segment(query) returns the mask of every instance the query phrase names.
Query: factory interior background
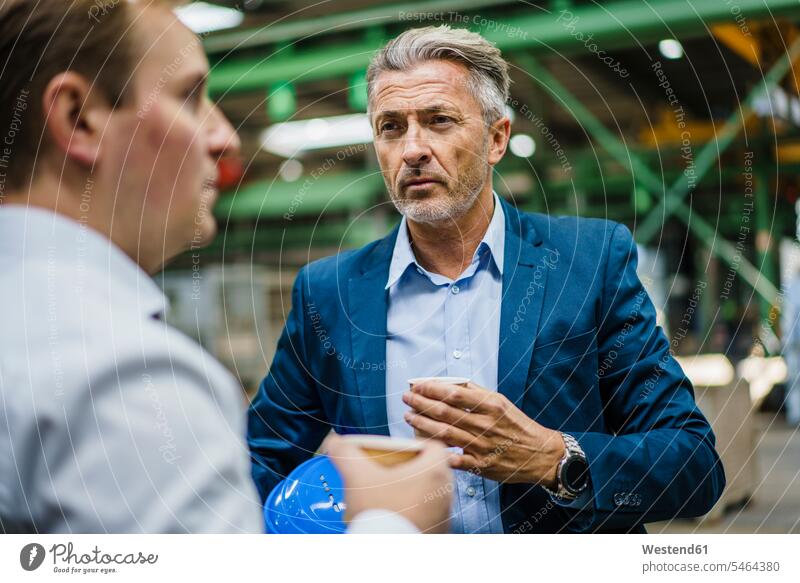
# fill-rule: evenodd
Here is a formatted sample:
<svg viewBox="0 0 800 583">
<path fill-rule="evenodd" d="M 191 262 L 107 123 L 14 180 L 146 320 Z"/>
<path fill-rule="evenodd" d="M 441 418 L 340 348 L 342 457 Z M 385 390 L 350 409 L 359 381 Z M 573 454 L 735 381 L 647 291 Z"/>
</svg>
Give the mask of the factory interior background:
<svg viewBox="0 0 800 583">
<path fill-rule="evenodd" d="M 672 349 L 693 382 L 699 406 L 713 425 L 728 481 L 724 496 L 710 514 L 700 519 L 647 525 L 649 532 L 800 533 L 800 434 L 786 418 L 784 396 L 793 387 L 792 358 L 800 360 L 800 345 L 792 347 L 800 301 L 800 245 L 797 238 L 800 191 L 800 7 L 796 0 L 634 1 L 555 0 L 534 2 L 475 0 L 376 3 L 367 1 L 223 0 L 212 3 L 192 2 L 180 10 L 200 35 L 212 67 L 208 89 L 243 138 L 243 161 L 222 166 L 223 194 L 214 210 L 221 229 L 211 247 L 191 249 L 156 278 L 172 302 L 169 320 L 222 360 L 241 382 L 245 396 L 251 396 L 268 369 L 282 325 L 291 307 L 291 286 L 299 267 L 315 259 L 360 246 L 388 233 L 400 219 L 388 197 L 372 146 L 366 111 L 366 67 L 375 50 L 406 28 L 446 23 L 475 30 L 494 42 L 511 64 L 513 84 L 507 110 L 513 124 L 510 150 L 494 172 L 495 191 L 525 211 L 606 218 L 626 224 L 634 234 L 639 249 L 639 274 L 651 296 Z"/>
</svg>

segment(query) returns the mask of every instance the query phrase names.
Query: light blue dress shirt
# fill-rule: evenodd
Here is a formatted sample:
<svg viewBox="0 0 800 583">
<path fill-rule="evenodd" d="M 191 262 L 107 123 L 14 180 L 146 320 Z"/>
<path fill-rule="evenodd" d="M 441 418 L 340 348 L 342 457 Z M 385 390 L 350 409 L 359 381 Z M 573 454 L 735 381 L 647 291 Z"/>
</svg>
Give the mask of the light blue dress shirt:
<svg viewBox="0 0 800 583">
<path fill-rule="evenodd" d="M 410 242 L 405 217 L 400 226 L 386 284 L 389 291 L 387 321 L 387 363 L 405 363 L 402 367 L 387 367 L 387 410 L 391 436 L 413 438 L 413 429 L 404 421 L 403 414 L 410 409 L 402 400 L 402 394 L 409 389 L 408 378 L 425 376 L 464 376 L 489 390 L 497 390 L 499 335 L 505 222 L 502 206 L 496 199 L 493 215 L 485 236 L 477 248 L 470 264 L 455 281 L 424 269 L 417 262 Z M 457 471 L 450 529 L 454 533 L 503 533 L 498 483 L 467 472 Z"/>
<path fill-rule="evenodd" d="M 456 376 L 467 377 L 477 384 L 491 391 L 497 391 L 503 264 L 505 237 L 505 215 L 496 193 L 494 210 L 488 229 L 476 250 L 470 264 L 456 280 L 428 271 L 417 263 L 408 234 L 406 219 L 402 219 L 393 253 L 386 287 L 389 291 L 387 321 L 386 361 L 398 366 L 387 366 L 386 383 L 387 413 L 391 437 L 413 438 L 413 428 L 404 421 L 404 414 L 411 409 L 402 401 L 402 395 L 409 389 L 408 378 L 434 376 Z M 451 515 L 451 533 L 503 533 L 498 482 L 468 472 L 456 471 L 454 497 Z M 572 503 L 556 501 L 562 505 L 591 511 L 592 494 L 588 490 Z"/>
</svg>

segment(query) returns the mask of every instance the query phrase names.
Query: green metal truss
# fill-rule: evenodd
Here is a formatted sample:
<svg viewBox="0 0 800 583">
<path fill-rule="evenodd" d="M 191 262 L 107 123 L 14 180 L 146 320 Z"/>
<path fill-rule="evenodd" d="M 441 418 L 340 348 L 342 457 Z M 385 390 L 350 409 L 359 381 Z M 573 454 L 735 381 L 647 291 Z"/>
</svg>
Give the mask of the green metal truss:
<svg viewBox="0 0 800 583">
<path fill-rule="evenodd" d="M 376 202 L 376 194 L 383 190 L 384 184 L 381 172 L 334 172 L 327 174 L 321 169 L 315 176 L 309 175 L 293 182 L 287 182 L 278 179 L 252 182 L 230 193 L 224 194 L 215 206 L 215 215 L 222 219 L 244 220 L 275 219 L 283 218 L 288 221 L 311 217 L 319 217 L 328 214 L 347 212 L 356 213 L 368 208 Z M 330 166 L 335 164 L 331 159 Z"/>
<path fill-rule="evenodd" d="M 658 206 L 649 213 L 640 227 L 635 230 L 637 240 L 646 244 L 658 231 L 671 214 L 676 214 L 711 252 L 733 267 L 764 301 L 762 305 L 762 316 L 766 317 L 769 306 L 775 305 L 778 297 L 777 287 L 768 276 L 773 274 L 767 253 L 759 253 L 759 267 L 755 266 L 740 254 L 733 244 L 719 237 L 716 230 L 686 204 L 684 200 L 692 190 L 691 183 L 683 172 L 667 191 L 663 180 L 626 145 L 623 140 L 612 133 L 553 76 L 530 55 L 518 54 L 514 60 L 552 95 L 561 106 L 566 108 L 600 145 L 631 173 L 634 180 L 650 193 L 666 192 L 665 196 L 658 200 Z M 732 114 L 715 139 L 705 145 L 695 159 L 695 180 L 700 181 L 712 166 L 732 143 L 742 128 L 755 98 L 781 81 L 800 54 L 800 39 L 797 39 L 764 76 L 762 83 L 753 88 L 738 111 Z M 759 226 L 764 226 L 765 217 L 757 214 L 763 213 L 765 186 L 760 185 L 761 202 L 758 206 L 756 219 Z"/>
<path fill-rule="evenodd" d="M 547 54 L 558 52 L 565 54 L 585 51 L 584 40 L 588 35 L 607 50 L 651 43 L 668 36 L 685 39 L 709 34 L 708 26 L 713 23 L 735 21 L 730 6 L 722 0 L 630 0 L 574 6 L 566 12 L 529 6 L 524 9 L 512 10 L 506 5 L 501 12 L 471 13 L 477 9 L 491 6 L 491 2 L 463 0 L 459 2 L 438 1 L 395 4 L 298 23 L 272 25 L 259 30 L 237 32 L 209 37 L 204 43 L 213 60 L 225 56 L 212 67 L 208 88 L 213 95 L 266 90 L 273 83 L 307 81 L 347 76 L 366 67 L 374 53 L 384 42 L 382 35 L 369 34 L 363 39 L 347 43 L 304 47 L 289 52 L 287 43 L 301 39 L 314 40 L 328 34 L 357 26 L 364 28 L 379 26 L 419 26 L 424 23 L 435 24 L 441 20 L 420 21 L 409 14 L 457 12 L 461 20 L 457 22 L 481 33 L 504 51 L 524 51 Z M 797 15 L 800 8 L 796 0 L 737 0 L 736 6 L 747 19 L 772 18 L 784 15 Z M 249 53 L 244 57 L 235 56 L 237 50 Z M 259 47 L 264 49 L 262 54 L 253 55 Z"/>
</svg>

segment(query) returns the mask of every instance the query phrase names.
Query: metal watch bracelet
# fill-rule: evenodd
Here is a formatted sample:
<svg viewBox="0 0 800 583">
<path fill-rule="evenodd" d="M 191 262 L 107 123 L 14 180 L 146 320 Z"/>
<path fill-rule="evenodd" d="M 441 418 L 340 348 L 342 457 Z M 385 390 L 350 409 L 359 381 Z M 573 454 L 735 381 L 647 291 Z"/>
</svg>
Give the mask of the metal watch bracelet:
<svg viewBox="0 0 800 583">
<path fill-rule="evenodd" d="M 543 489 L 552 496 L 560 499 L 569 501 L 575 499 L 579 496 L 567 490 L 562 481 L 562 469 L 567 460 L 574 455 L 579 455 L 585 459 L 585 454 L 575 438 L 567 433 L 560 432 L 565 445 L 565 452 L 563 458 L 559 463 L 556 475 L 556 485 L 557 489 L 554 491 L 542 485 Z"/>
</svg>

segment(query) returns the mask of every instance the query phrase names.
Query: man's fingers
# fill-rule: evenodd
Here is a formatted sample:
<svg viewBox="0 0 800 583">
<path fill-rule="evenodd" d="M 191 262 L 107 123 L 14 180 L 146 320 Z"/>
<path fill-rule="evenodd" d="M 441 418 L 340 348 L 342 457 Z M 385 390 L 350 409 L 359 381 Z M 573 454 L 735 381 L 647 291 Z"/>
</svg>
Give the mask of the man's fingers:
<svg viewBox="0 0 800 583">
<path fill-rule="evenodd" d="M 402 400 L 417 412 L 433 419 L 462 428 L 474 434 L 482 434 L 491 427 L 492 422 L 483 416 L 468 412 L 461 408 L 456 408 L 444 402 L 426 397 L 416 393 L 405 393 Z"/>
<path fill-rule="evenodd" d="M 427 463 L 436 463 L 446 461 L 449 454 L 445 446 L 438 441 L 432 440 L 426 440 L 424 443 L 422 452 L 413 460 L 414 462 Z"/>
<path fill-rule="evenodd" d="M 327 449 L 327 454 L 342 476 L 346 483 L 352 478 L 356 478 L 365 471 L 372 472 L 380 471 L 382 467 L 375 467 L 376 465 L 360 447 L 337 435 L 332 435 L 325 439 L 323 449 Z"/>
<path fill-rule="evenodd" d="M 482 469 L 479 464 L 478 460 L 473 456 L 469 454 L 450 454 L 448 461 L 452 469 L 466 471 L 479 471 Z"/>
<path fill-rule="evenodd" d="M 341 438 L 334 432 L 330 432 L 326 438 L 325 438 L 320 446 L 319 450 L 321 454 L 327 455 L 330 451 L 332 444 L 336 448 L 340 447 Z"/>
<path fill-rule="evenodd" d="M 446 465 L 448 453 L 444 445 L 434 439 L 423 442 L 423 447 L 419 454 L 409 461 L 392 468 L 388 468 L 379 464 L 368 454 L 363 451 L 360 447 L 337 435 L 333 435 L 325 439 L 324 445 L 327 449 L 327 455 L 340 471 L 344 477 L 349 474 L 356 475 L 368 471 L 371 475 L 384 474 L 388 477 L 393 473 L 402 473 L 401 469 L 415 465 L 419 467 L 408 470 L 413 474 L 421 469 L 425 469 L 437 464 Z"/>
<path fill-rule="evenodd" d="M 487 390 L 471 382 L 467 387 L 443 383 L 429 382 L 414 384 L 411 388 L 411 392 L 428 398 L 446 403 L 451 406 L 463 410 L 468 410 L 472 412 L 488 414 L 496 412 L 496 407 L 494 401 L 496 397 L 496 393 Z"/>
<path fill-rule="evenodd" d="M 342 458 L 347 457 L 359 457 L 359 449 L 351 443 L 332 432 L 324 441 L 320 449 L 324 453 L 332 457 L 338 457 Z"/>
<path fill-rule="evenodd" d="M 446 448 L 441 442 L 434 440 L 425 440 L 423 450 L 414 458 L 408 462 L 397 467 L 400 468 L 405 468 L 407 473 L 413 476 L 436 469 L 438 466 L 440 470 L 449 471 L 448 458 L 449 454 Z"/>
<path fill-rule="evenodd" d="M 406 421 L 413 427 L 445 443 L 450 446 L 466 448 L 467 447 L 475 447 L 478 438 L 466 431 L 462 429 L 449 424 L 438 421 L 417 413 L 409 412 L 405 415 Z"/>
</svg>

